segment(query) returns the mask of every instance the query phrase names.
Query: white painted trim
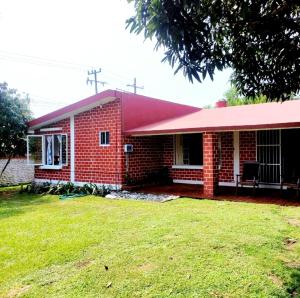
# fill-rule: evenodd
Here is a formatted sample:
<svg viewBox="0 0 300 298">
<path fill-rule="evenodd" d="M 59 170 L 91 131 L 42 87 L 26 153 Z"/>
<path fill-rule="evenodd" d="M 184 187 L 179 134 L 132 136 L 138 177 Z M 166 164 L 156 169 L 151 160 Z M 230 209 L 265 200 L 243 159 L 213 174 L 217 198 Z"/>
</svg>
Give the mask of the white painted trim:
<svg viewBox="0 0 300 298">
<path fill-rule="evenodd" d="M 45 169 L 54 170 L 58 170 L 62 169 L 62 165 L 43 165 L 38 168 L 40 169 Z"/>
<path fill-rule="evenodd" d="M 177 179 L 173 179 L 173 183 L 184 184 L 190 184 L 199 185 L 203 185 L 203 181 L 195 180 L 189 180 Z"/>
<path fill-rule="evenodd" d="M 73 184 L 75 181 L 75 130 L 74 115 L 70 116 L 70 179 Z"/>
<path fill-rule="evenodd" d="M 27 135 L 26 143 L 27 157 L 27 165 L 42 166 L 45 162 L 44 149 L 45 151 L 44 144 L 44 136 L 42 135 Z M 30 163 L 30 159 L 29 144 L 29 138 L 32 138 L 37 137 L 42 139 L 42 163 L 34 164 L 35 163 Z"/>
<path fill-rule="evenodd" d="M 233 137 L 234 155 L 234 179 L 236 180 L 237 175 L 241 174 L 240 173 L 240 140 L 239 131 L 234 131 L 233 133 Z"/>
<path fill-rule="evenodd" d="M 30 134 L 34 134 L 36 132 L 33 130 L 28 130 L 27 133 Z"/>
<path fill-rule="evenodd" d="M 71 181 L 58 180 L 44 179 L 35 178 L 34 181 L 34 182 L 39 183 L 48 183 L 55 184 L 59 183 L 66 184 Z M 119 190 L 123 187 L 119 184 L 115 184 L 99 183 L 92 183 L 99 187 L 104 186 L 114 190 Z M 83 186 L 84 184 L 88 184 L 91 182 L 75 182 L 74 185 L 79 186 Z"/>
<path fill-rule="evenodd" d="M 192 170 L 193 169 L 203 169 L 203 165 L 172 165 L 172 169 L 188 169 Z"/>
<path fill-rule="evenodd" d="M 40 132 L 46 132 L 59 131 L 63 130 L 62 127 L 55 127 L 51 128 L 42 128 L 41 127 Z"/>
<path fill-rule="evenodd" d="M 184 184 L 190 184 L 199 185 L 203 185 L 203 181 L 197 180 L 191 180 L 177 179 L 173 179 L 173 183 Z M 280 189 L 280 185 L 272 184 L 259 184 L 259 188 L 272 189 Z M 233 182 L 219 182 L 219 186 L 231 187 L 235 187 L 237 183 Z M 250 188 L 253 186 L 248 185 L 242 186 L 246 188 Z M 282 188 L 286 190 L 286 186 Z"/>
<path fill-rule="evenodd" d="M 280 185 L 278 184 L 259 184 L 259 188 L 270 189 L 280 189 Z M 236 182 L 219 182 L 219 186 L 236 187 Z M 243 188 L 251 188 L 254 186 L 248 185 L 244 185 Z M 283 189 L 285 189 L 288 187 L 284 186 L 283 185 Z M 238 187 L 241 188 L 241 186 Z"/>
<path fill-rule="evenodd" d="M 236 183 L 234 182 L 219 182 L 218 185 L 221 186 L 225 186 L 232 187 L 236 186 Z"/>
</svg>

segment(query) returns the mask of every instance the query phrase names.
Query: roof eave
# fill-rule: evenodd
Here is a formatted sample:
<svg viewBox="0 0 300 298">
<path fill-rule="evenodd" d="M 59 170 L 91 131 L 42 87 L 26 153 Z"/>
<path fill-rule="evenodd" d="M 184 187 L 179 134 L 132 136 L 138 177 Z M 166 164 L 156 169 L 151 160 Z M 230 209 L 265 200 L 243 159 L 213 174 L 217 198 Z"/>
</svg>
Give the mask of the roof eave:
<svg viewBox="0 0 300 298">
<path fill-rule="evenodd" d="M 75 115 L 82 112 L 87 111 L 100 105 L 103 105 L 112 101 L 116 100 L 118 97 L 117 92 L 113 90 L 108 90 L 103 92 L 82 100 L 73 104 L 67 106 L 53 112 L 52 112 L 28 122 L 28 129 L 37 129 L 43 126 L 68 118 L 73 115 Z"/>
<path fill-rule="evenodd" d="M 273 129 L 296 128 L 300 128 L 300 122 L 291 122 L 289 123 L 274 123 L 254 125 L 235 126 L 213 127 L 204 127 L 182 128 L 175 129 L 149 130 L 138 130 L 126 131 L 125 134 L 129 136 L 141 136 L 162 135 L 167 135 L 185 133 L 208 132 L 216 132 L 237 131 L 258 130 L 269 129 Z"/>
</svg>

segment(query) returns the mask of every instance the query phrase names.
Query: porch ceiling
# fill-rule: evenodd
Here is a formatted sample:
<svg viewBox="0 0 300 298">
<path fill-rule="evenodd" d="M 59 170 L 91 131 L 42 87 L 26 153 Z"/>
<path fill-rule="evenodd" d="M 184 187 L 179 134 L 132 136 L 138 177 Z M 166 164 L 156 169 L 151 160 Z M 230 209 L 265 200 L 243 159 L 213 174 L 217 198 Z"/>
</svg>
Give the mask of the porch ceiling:
<svg viewBox="0 0 300 298">
<path fill-rule="evenodd" d="M 167 120 L 126 131 L 127 135 L 149 135 L 168 134 L 184 132 L 222 131 L 229 131 L 242 130 L 261 129 L 284 128 L 300 127 L 300 100 L 292 100 L 281 103 L 270 103 L 228 107 L 211 109 L 205 109 L 183 116 Z"/>
</svg>

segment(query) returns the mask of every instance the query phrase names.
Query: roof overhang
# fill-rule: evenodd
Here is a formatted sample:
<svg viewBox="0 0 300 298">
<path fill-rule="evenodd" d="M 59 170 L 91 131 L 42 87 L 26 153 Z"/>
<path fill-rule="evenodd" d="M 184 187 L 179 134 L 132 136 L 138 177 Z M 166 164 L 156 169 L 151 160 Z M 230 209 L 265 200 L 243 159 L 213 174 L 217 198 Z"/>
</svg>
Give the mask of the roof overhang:
<svg viewBox="0 0 300 298">
<path fill-rule="evenodd" d="M 293 100 L 281 103 L 269 103 L 238 106 L 210 109 L 205 109 L 186 115 L 137 128 L 125 131 L 127 135 L 138 136 L 173 134 L 184 133 L 209 132 L 242 131 L 249 130 L 278 129 L 283 129 L 300 127 L 300 100 Z"/>
<path fill-rule="evenodd" d="M 33 120 L 28 123 L 29 130 L 34 130 L 39 128 L 56 122 L 70 117 L 83 112 L 87 111 L 96 107 L 104 105 L 117 99 L 118 95 L 116 91 L 112 90 L 105 91 L 67 106 L 55 111 Z"/>
<path fill-rule="evenodd" d="M 219 132 L 242 131 L 260 130 L 279 129 L 291 129 L 300 128 L 300 122 L 293 123 L 270 124 L 253 125 L 245 126 L 235 126 L 213 127 L 209 127 L 187 128 L 175 129 L 163 130 L 159 130 L 145 131 L 141 130 L 127 131 L 124 133 L 128 136 L 151 136 L 164 135 L 185 134 L 192 133 L 215 132 Z"/>
</svg>

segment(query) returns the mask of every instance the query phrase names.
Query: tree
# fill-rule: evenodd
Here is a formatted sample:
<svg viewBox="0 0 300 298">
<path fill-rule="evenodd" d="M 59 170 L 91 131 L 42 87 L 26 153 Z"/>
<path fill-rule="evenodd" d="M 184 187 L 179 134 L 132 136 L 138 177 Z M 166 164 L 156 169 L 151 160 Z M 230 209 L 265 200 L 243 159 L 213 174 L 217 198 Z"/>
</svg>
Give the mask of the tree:
<svg viewBox="0 0 300 298">
<path fill-rule="evenodd" d="M 265 103 L 268 101 L 266 96 L 261 95 L 254 97 L 245 97 L 240 94 L 236 86 L 232 85 L 230 89 L 225 92 L 224 96 L 227 102 L 228 106 L 245 105 L 250 104 L 254 104 Z"/>
<path fill-rule="evenodd" d="M 146 39 L 155 37 L 157 41 L 155 48 L 163 47 L 166 49 L 165 56 L 162 61 L 168 61 L 172 67 L 176 67 L 175 73 L 182 69 L 184 74 L 191 82 L 195 79 L 200 82 L 205 79 L 207 73 L 212 80 L 216 69 L 221 70 L 231 67 L 233 71 L 233 77 L 238 89 L 244 96 L 253 97 L 259 94 L 267 96 L 269 100 L 284 100 L 290 98 L 290 94 L 300 92 L 300 5 L 299 0 L 263 0 L 259 1 L 219 0 L 127 0 L 135 3 L 135 15 L 126 21 L 131 32 L 138 34 L 143 32 Z"/>
<path fill-rule="evenodd" d="M 1 176 L 10 162 L 11 158 L 17 155 L 24 155 L 26 151 L 26 146 L 25 137 L 27 133 L 27 123 L 31 118 L 31 113 L 29 107 L 29 96 L 22 96 L 14 89 L 9 89 L 7 83 L 0 83 L 0 153 L 0 157 L 8 159 L 3 169 L 1 170 L 0 175 Z"/>
</svg>

